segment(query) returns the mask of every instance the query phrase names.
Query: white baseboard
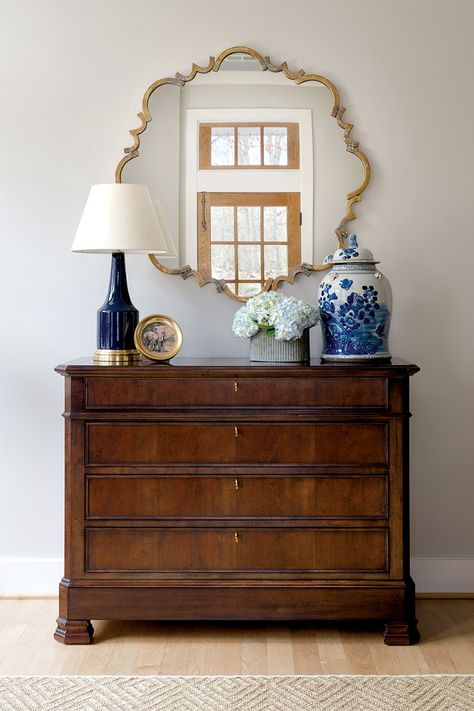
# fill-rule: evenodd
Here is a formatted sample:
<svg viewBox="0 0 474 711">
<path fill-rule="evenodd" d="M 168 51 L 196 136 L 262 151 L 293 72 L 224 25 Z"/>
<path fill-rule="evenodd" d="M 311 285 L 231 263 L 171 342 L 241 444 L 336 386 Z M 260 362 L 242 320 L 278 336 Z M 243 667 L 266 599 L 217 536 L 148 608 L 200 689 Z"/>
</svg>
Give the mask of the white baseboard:
<svg viewBox="0 0 474 711">
<path fill-rule="evenodd" d="M 474 593 L 474 558 L 445 558 L 423 557 L 411 557 L 411 575 L 414 580 L 417 593 Z"/>
<path fill-rule="evenodd" d="M 58 584 L 63 575 L 63 559 L 25 559 L 0 559 L 0 595 L 56 594 L 58 590 Z M 415 557 L 411 559 L 411 573 L 415 583 L 417 593 L 474 593 L 474 558 L 449 558 Z"/>
<path fill-rule="evenodd" d="M 18 558 L 16 559 L 0 559 L 0 595 L 39 595 L 57 593 L 59 582 L 63 576 L 64 565 L 62 559 Z"/>
</svg>

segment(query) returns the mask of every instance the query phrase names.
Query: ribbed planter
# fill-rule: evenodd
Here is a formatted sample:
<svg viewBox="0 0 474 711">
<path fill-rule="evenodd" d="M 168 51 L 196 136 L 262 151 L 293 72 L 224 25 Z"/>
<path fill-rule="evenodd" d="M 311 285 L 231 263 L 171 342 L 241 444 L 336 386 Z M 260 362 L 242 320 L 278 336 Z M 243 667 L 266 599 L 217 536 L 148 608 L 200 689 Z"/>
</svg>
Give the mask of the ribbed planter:
<svg viewBox="0 0 474 711">
<path fill-rule="evenodd" d="M 306 329 L 301 338 L 289 341 L 277 340 L 273 337 L 268 336 L 265 331 L 261 330 L 255 335 L 250 338 L 250 361 L 270 362 L 302 363 L 309 360 L 310 356 L 309 329 Z"/>
</svg>

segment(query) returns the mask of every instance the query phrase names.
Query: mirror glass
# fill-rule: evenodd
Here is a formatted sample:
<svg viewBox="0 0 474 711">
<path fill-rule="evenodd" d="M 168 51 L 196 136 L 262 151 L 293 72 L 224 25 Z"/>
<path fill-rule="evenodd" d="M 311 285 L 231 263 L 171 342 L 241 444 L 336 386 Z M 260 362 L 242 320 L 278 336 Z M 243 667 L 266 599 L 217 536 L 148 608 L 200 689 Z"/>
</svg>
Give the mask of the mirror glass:
<svg viewBox="0 0 474 711">
<path fill-rule="evenodd" d="M 203 281 L 220 280 L 235 298 L 245 299 L 268 287 L 268 280 L 291 272 L 302 264 L 320 264 L 325 256 L 321 249 L 322 237 L 334 233 L 346 212 L 346 194 L 355 190 L 365 181 L 364 165 L 346 147 L 343 130 L 332 115 L 334 96 L 325 85 L 316 81 L 297 83 L 286 77 L 283 72 L 263 71 L 259 62 L 247 54 L 235 53 L 224 59 L 218 70 L 200 74 L 184 85 L 162 84 L 151 94 L 148 105 L 151 121 L 140 137 L 139 156 L 124 164 L 121 181 L 143 183 L 149 187 L 168 240 L 168 255 L 158 258 L 164 267 L 174 270 L 187 265 L 199 273 Z"/>
</svg>

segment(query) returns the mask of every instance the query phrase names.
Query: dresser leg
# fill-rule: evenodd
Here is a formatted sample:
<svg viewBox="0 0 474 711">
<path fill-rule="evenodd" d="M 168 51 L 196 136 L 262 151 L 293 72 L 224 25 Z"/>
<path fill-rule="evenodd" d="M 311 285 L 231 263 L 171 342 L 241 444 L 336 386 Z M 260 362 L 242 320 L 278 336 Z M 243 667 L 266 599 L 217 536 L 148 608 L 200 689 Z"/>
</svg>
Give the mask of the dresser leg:
<svg viewBox="0 0 474 711">
<path fill-rule="evenodd" d="M 59 642 L 66 644 L 90 644 L 93 636 L 94 630 L 90 620 L 69 620 L 59 617 L 57 620 L 57 628 L 54 634 L 54 638 Z"/>
<path fill-rule="evenodd" d="M 414 617 L 411 621 L 390 621 L 386 623 L 385 629 L 383 634 L 384 638 L 384 643 L 388 645 L 411 645 L 416 643 L 420 640 L 420 635 L 417 628 L 417 621 Z"/>
</svg>

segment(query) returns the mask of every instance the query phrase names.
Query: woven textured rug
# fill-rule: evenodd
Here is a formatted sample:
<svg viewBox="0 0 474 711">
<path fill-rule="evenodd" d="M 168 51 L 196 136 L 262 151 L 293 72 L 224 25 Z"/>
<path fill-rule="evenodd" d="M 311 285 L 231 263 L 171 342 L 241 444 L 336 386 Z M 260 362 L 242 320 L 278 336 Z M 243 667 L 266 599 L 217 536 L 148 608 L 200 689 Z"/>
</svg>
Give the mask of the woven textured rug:
<svg viewBox="0 0 474 711">
<path fill-rule="evenodd" d="M 260 711 L 470 711 L 474 709 L 474 675 L 358 676 L 202 676 L 198 677 L 160 676 L 127 676 L 0 677 L 0 711 Z"/>
</svg>

